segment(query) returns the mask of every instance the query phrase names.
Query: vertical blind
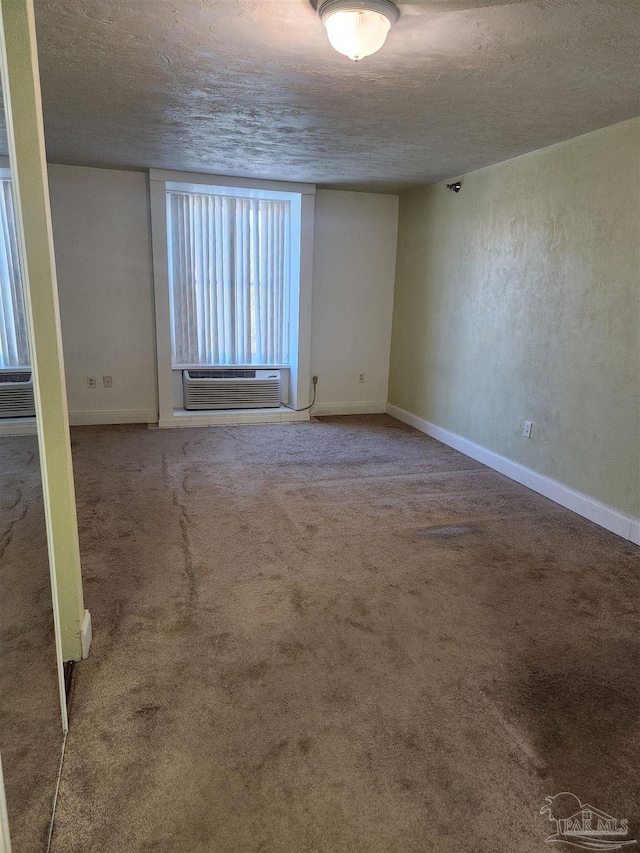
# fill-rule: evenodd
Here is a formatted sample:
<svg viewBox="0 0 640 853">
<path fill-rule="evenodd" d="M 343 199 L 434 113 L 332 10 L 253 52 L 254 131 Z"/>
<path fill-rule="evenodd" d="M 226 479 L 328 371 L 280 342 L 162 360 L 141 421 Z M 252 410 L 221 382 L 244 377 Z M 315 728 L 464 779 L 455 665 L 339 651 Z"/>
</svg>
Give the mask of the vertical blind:
<svg viewBox="0 0 640 853">
<path fill-rule="evenodd" d="M 20 266 L 11 181 L 9 178 L 1 178 L 0 183 L 0 368 L 29 366 L 28 330 L 20 270 Z"/>
<path fill-rule="evenodd" d="M 169 192 L 169 267 L 173 363 L 180 365 L 288 364 L 289 354 L 290 201 L 254 199 L 181 192 Z"/>
</svg>

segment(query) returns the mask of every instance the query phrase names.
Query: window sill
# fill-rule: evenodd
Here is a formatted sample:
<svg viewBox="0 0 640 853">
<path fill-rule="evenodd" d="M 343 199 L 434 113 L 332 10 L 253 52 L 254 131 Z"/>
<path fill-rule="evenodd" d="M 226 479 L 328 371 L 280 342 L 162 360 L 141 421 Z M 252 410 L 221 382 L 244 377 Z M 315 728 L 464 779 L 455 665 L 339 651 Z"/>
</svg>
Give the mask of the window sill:
<svg viewBox="0 0 640 853">
<path fill-rule="evenodd" d="M 0 436 L 23 435 L 29 435 L 37 433 L 36 417 L 21 417 L 19 418 L 0 418 Z"/>
<path fill-rule="evenodd" d="M 168 419 L 159 419 L 158 428 L 172 428 L 225 425 L 282 423 L 310 421 L 310 411 L 296 412 L 284 406 L 276 408 L 244 409 L 228 410 L 188 411 L 184 409 L 174 409 L 172 417 Z"/>
</svg>

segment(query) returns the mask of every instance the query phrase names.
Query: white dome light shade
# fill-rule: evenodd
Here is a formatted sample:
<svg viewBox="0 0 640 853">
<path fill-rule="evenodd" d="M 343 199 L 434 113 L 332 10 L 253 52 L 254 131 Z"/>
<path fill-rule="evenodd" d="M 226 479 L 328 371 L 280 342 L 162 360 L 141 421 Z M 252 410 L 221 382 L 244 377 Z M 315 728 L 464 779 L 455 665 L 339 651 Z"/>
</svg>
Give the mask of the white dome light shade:
<svg viewBox="0 0 640 853">
<path fill-rule="evenodd" d="M 338 11 L 331 14 L 324 21 L 330 43 L 339 52 L 353 60 L 357 61 L 376 52 L 383 46 L 390 28 L 391 24 L 387 17 L 377 12 L 361 10 Z"/>
<path fill-rule="evenodd" d="M 378 51 L 383 45 L 392 24 L 397 20 L 398 14 L 397 8 L 386 0 L 333 0 L 327 0 L 319 5 L 318 11 L 326 28 L 330 43 L 337 51 L 353 60 L 357 61 Z"/>
</svg>

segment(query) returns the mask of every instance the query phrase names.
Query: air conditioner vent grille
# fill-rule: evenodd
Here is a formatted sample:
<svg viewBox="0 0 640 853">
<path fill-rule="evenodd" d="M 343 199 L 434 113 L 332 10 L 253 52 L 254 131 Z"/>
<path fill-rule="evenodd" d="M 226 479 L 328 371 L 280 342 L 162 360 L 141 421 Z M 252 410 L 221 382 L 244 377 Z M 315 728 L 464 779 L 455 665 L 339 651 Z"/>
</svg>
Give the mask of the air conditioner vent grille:
<svg viewBox="0 0 640 853">
<path fill-rule="evenodd" d="M 253 408 L 275 408 L 280 406 L 281 395 L 280 391 L 281 375 L 277 369 L 259 369 L 252 370 L 230 369 L 194 370 L 183 370 L 183 388 L 184 408 L 188 410 L 225 410 Z"/>
<path fill-rule="evenodd" d="M 223 379 L 248 378 L 252 379 L 256 377 L 256 369 L 217 368 L 215 369 L 200 369 L 188 371 L 190 378 L 195 379 Z"/>
<path fill-rule="evenodd" d="M 35 405 L 31 372 L 14 371 L 7 372 L 0 372 L 0 418 L 33 417 L 35 413 Z"/>
<path fill-rule="evenodd" d="M 19 383 L 30 382 L 31 378 L 31 372 L 0 372 L 0 384 L 9 383 Z"/>
</svg>

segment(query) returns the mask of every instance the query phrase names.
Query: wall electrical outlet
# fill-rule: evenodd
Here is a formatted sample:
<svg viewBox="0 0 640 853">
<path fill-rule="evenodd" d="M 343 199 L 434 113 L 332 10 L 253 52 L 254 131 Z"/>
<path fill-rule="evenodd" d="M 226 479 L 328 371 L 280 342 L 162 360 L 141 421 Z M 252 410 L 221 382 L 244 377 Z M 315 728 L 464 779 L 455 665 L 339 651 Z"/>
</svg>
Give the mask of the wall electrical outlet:
<svg viewBox="0 0 640 853">
<path fill-rule="evenodd" d="M 87 377 L 87 387 L 90 388 L 96 388 L 97 386 L 97 381 L 96 377 Z"/>
<path fill-rule="evenodd" d="M 360 383 L 364 383 L 365 381 L 365 372 L 361 373 L 360 372 L 358 382 Z"/>
<path fill-rule="evenodd" d="M 103 376 L 103 384 L 105 388 L 111 388 L 112 386 L 112 376 Z"/>
<path fill-rule="evenodd" d="M 524 421 L 522 431 L 522 436 L 526 438 L 530 438 L 532 429 L 532 422 L 528 421 Z"/>
</svg>

